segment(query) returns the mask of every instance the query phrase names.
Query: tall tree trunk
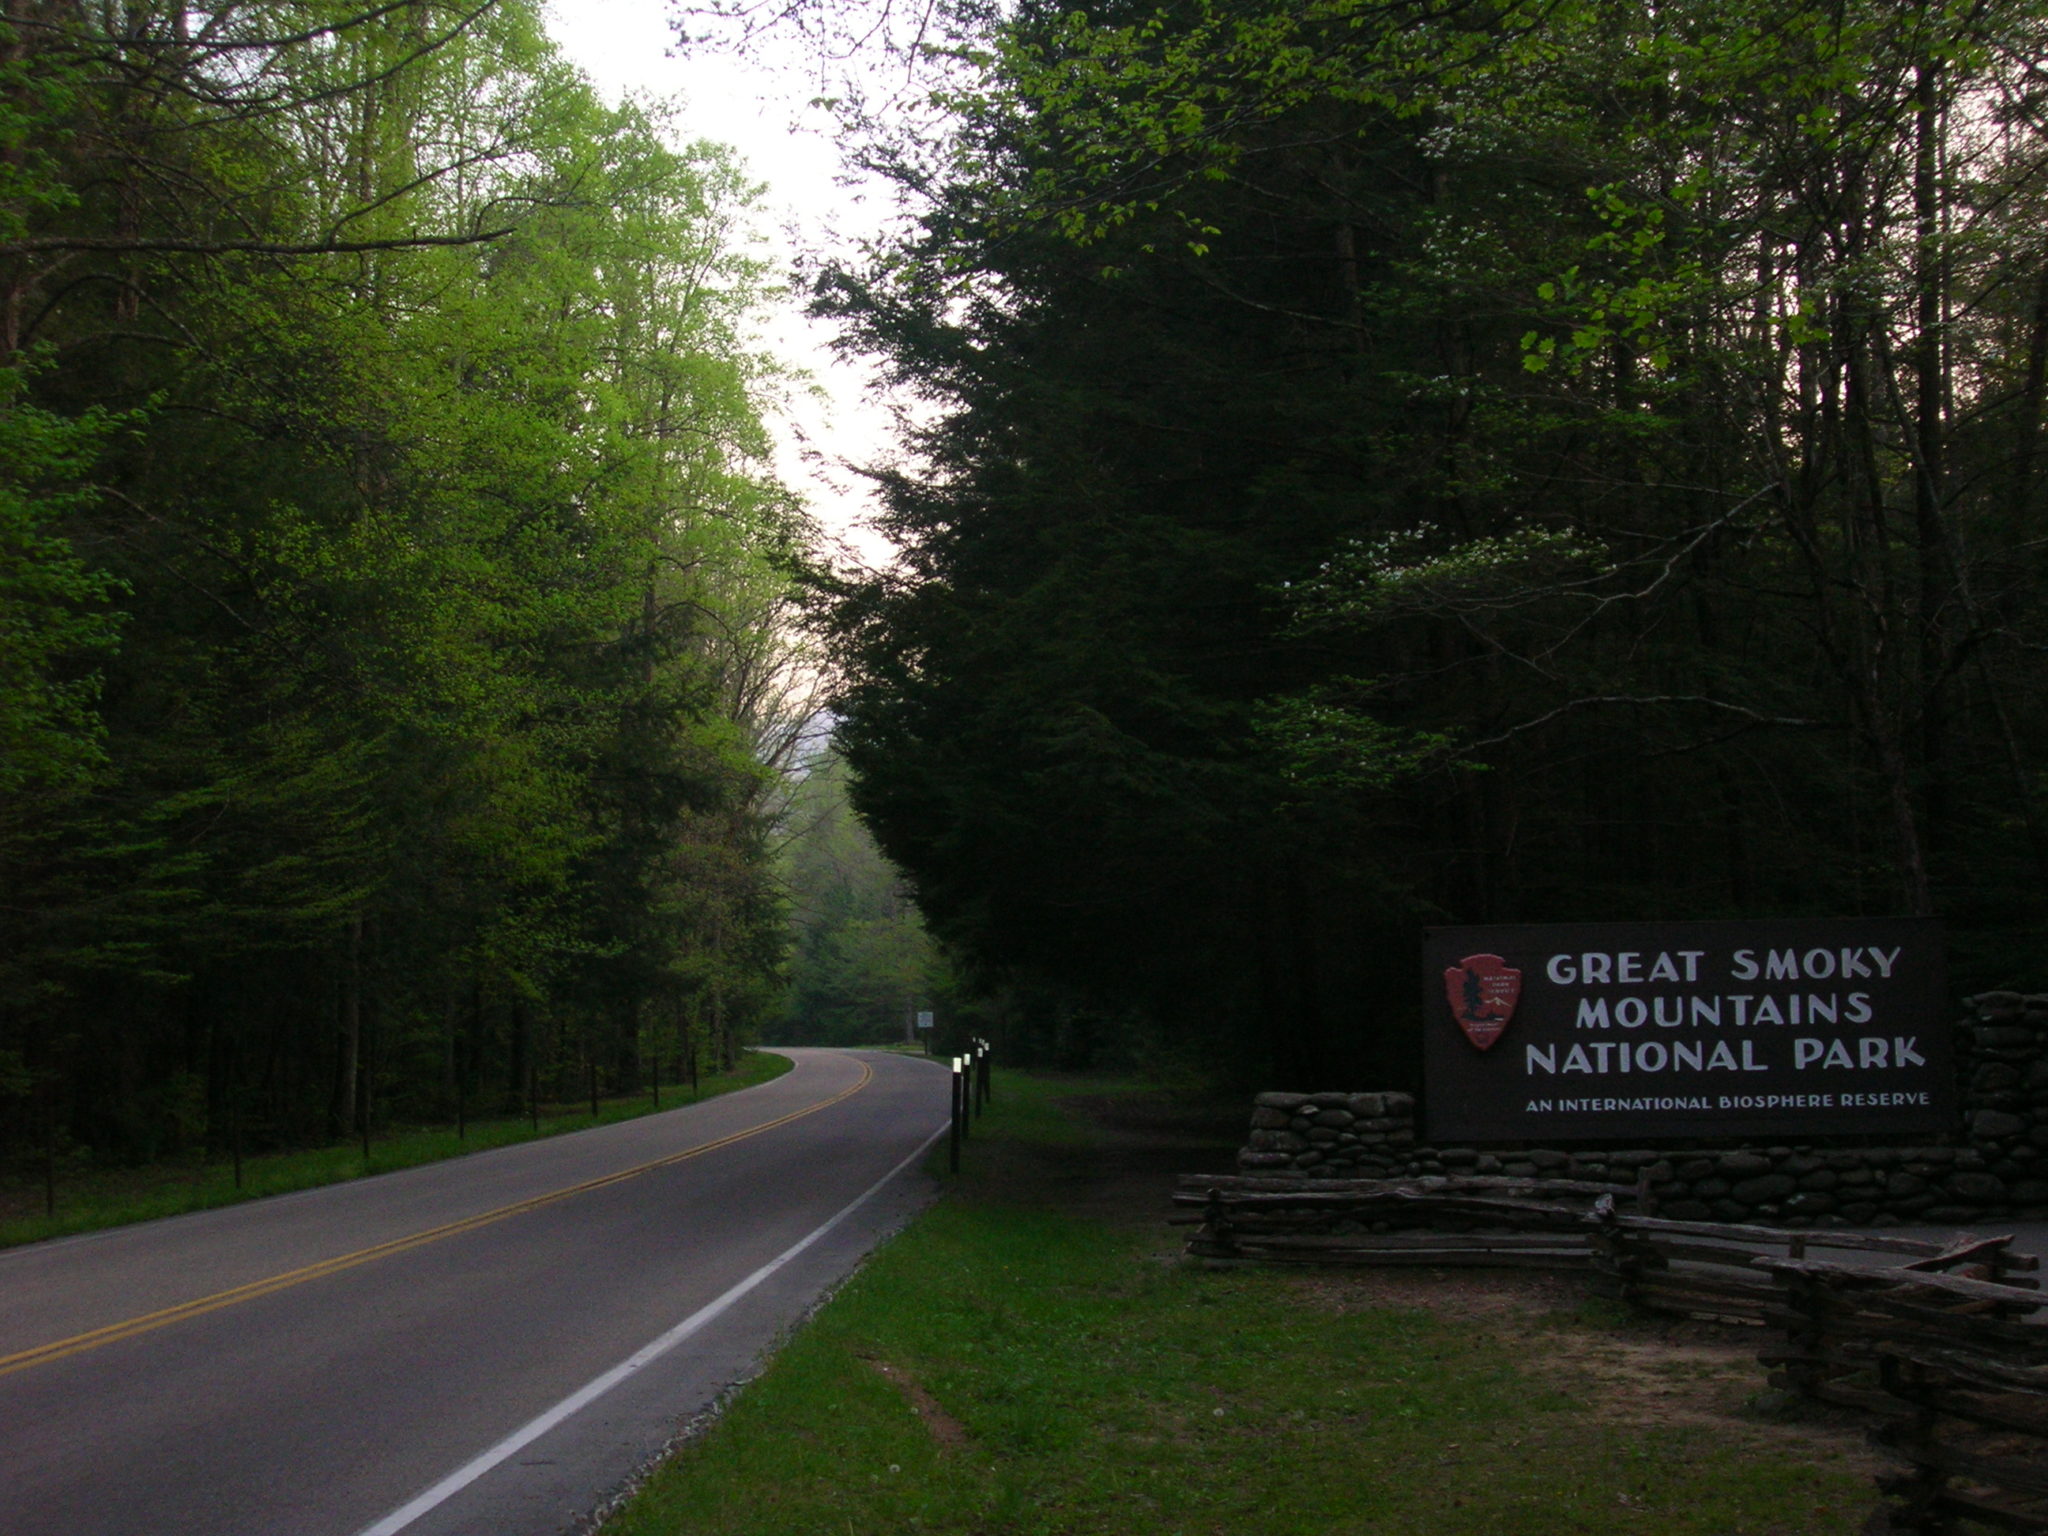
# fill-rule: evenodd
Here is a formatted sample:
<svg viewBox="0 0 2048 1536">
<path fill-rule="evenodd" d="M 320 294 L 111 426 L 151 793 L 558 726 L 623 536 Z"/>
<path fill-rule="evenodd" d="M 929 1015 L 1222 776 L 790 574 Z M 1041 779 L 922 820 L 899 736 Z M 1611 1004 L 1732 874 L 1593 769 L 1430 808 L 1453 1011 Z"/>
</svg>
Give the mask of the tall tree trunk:
<svg viewBox="0 0 2048 1536">
<path fill-rule="evenodd" d="M 339 1129 L 355 1130 L 359 1093 L 362 1033 L 361 956 L 363 921 L 359 912 L 349 919 L 346 960 L 342 978 L 339 1060 L 334 1100 L 337 1113 L 344 1123 Z"/>
<path fill-rule="evenodd" d="M 2048 257 L 2043 257 L 2036 279 L 2025 366 L 2008 495 L 2009 514 L 2017 523 L 2026 517 L 2032 501 L 2034 469 L 2043 425 L 2044 401 L 2048 401 Z"/>
<path fill-rule="evenodd" d="M 1913 193 L 1915 217 L 1915 368 L 1913 508 L 1917 567 L 1916 660 L 1918 669 L 1921 827 L 1923 842 L 1939 845 L 1948 816 L 1945 608 L 1954 588 L 1943 517 L 1945 493 L 1946 281 L 1940 178 L 1942 119 L 1937 66 L 1923 63 L 1916 72 Z"/>
</svg>

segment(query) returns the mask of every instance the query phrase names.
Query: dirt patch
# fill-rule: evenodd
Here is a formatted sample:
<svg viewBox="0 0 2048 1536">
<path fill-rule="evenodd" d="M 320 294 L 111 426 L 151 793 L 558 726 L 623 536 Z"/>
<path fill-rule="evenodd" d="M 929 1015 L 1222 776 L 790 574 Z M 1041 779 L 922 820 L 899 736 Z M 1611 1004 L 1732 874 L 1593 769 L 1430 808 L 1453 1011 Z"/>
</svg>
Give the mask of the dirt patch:
<svg viewBox="0 0 2048 1536">
<path fill-rule="evenodd" d="M 1441 1270 L 1359 1270 L 1280 1279 L 1301 1304 L 1337 1312 L 1405 1306 L 1473 1322 L 1524 1358 L 1542 1361 L 1543 1370 L 1605 1419 L 1638 1426 L 1707 1426 L 1729 1444 L 1840 1457 L 1845 1468 L 1870 1475 L 1895 1465 L 1870 1446 L 1862 1417 L 1771 1393 L 1756 1353 L 1768 1338 L 1762 1329 L 1632 1315 L 1588 1316 L 1599 1304 L 1578 1275 Z"/>
<path fill-rule="evenodd" d="M 1028 1206 L 1046 1206 L 1088 1218 L 1153 1232 L 1177 1251 L 1181 1239 L 1165 1223 L 1177 1177 L 1185 1173 L 1232 1173 L 1248 1112 L 1239 1102 L 1189 1101 L 1162 1093 L 1088 1093 L 1078 1090 L 1055 1101 L 1086 1129 L 1071 1141 L 1012 1140 L 997 1160 L 976 1157 L 978 1129 L 963 1145 L 963 1172 L 974 1181 L 977 1197 Z"/>
<path fill-rule="evenodd" d="M 1186 1173 L 1235 1173 L 1235 1156 L 1248 1120 L 1248 1108 L 1234 1100 L 1182 1099 L 1163 1094 L 1077 1094 L 1060 1099 L 1061 1107 L 1088 1123 L 1097 1137 L 1091 1144 L 1059 1149 L 1059 1177 L 1066 1190 L 1068 1208 L 1091 1217 L 1124 1224 L 1157 1226 L 1162 1233 L 1177 1178 Z"/>
<path fill-rule="evenodd" d="M 1707 1426 L 1731 1444 L 1842 1458 L 1841 1465 L 1869 1475 L 1893 1465 L 1868 1444 L 1864 1419 L 1771 1393 L 1756 1353 L 1766 1338 L 1759 1329 L 1631 1315 L 1596 1301 L 1584 1278 L 1571 1273 L 1433 1269 L 1361 1269 L 1295 1273 L 1274 1269 L 1275 1291 L 1301 1305 L 1334 1311 L 1410 1307 L 1475 1323 L 1560 1381 L 1602 1418 L 1635 1425 Z M 1244 1104 L 1178 1101 L 1166 1096 L 1077 1094 L 1061 1101 L 1095 1130 L 1095 1141 L 1085 1146 L 1045 1149 L 1046 1194 L 1080 1213 L 1157 1230 L 1161 1257 L 1179 1252 L 1186 1231 L 1164 1225 L 1175 1181 L 1182 1173 L 1231 1172 L 1248 1113 Z"/>
<path fill-rule="evenodd" d="M 910 1373 L 891 1363 L 876 1357 L 863 1355 L 861 1359 L 898 1390 L 918 1417 L 934 1441 L 943 1449 L 959 1449 L 970 1441 L 964 1426 L 941 1407 L 935 1398 Z"/>
</svg>

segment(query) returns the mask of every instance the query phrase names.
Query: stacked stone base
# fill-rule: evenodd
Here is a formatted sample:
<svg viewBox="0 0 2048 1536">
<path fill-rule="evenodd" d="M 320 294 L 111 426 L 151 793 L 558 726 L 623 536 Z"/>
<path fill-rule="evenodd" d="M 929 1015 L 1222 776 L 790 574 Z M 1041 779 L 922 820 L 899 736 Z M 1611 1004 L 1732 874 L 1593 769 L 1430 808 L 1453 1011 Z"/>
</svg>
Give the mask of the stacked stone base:
<svg viewBox="0 0 2048 1536">
<path fill-rule="evenodd" d="M 1993 1219 L 2048 1219 L 2048 994 L 1997 992 L 1966 1000 L 1969 1015 L 1955 1030 L 1963 1117 L 1949 1143 L 1887 1147 L 1788 1145 L 1705 1149 L 1490 1149 L 1427 1146 L 1417 1138 L 1414 1097 L 1400 1092 L 1264 1093 L 1255 1100 L 1250 1136 L 1237 1160 L 1241 1172 L 1328 1178 L 1397 1178 L 1470 1173 L 1566 1177 L 1646 1185 L 1658 1213 L 1677 1219 L 1833 1227 L 1897 1225 L 1972 1226 Z"/>
</svg>

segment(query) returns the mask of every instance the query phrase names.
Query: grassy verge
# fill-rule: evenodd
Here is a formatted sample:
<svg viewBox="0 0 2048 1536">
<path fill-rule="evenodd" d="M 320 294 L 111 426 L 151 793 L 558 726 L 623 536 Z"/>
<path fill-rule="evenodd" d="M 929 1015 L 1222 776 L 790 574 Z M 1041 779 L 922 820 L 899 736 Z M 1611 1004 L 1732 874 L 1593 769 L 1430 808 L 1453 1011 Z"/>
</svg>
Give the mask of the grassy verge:
<svg viewBox="0 0 2048 1536">
<path fill-rule="evenodd" d="M 1484 1316 L 1381 1303 L 1337 1277 L 1197 1269 L 1179 1262 L 1158 1224 L 1077 1217 L 1070 1211 L 1102 1149 L 1056 1103 L 1064 1089 L 1007 1073 L 949 1198 L 873 1258 L 704 1437 L 683 1448 L 605 1528 L 605 1536 L 856 1536 L 892 1531 L 988 1536 L 1178 1535 L 1539 1536 L 1569 1532 L 1723 1536 L 1828 1536 L 1856 1531 L 1873 1495 L 1861 1468 L 1807 1443 L 1773 1444 L 1769 1429 L 1618 1411 L 1584 1361 L 1609 1328 L 1566 1296 L 1557 1311 L 1498 1328 Z"/>
<path fill-rule="evenodd" d="M 599 1114 L 593 1118 L 586 1103 L 541 1105 L 537 1130 L 529 1116 L 472 1120 L 460 1139 L 452 1126 L 380 1128 L 366 1160 L 359 1142 L 245 1157 L 239 1189 L 229 1162 L 194 1162 L 74 1173 L 60 1178 L 56 1216 L 44 1215 L 41 1181 L 13 1179 L 0 1188 L 0 1248 L 173 1215 L 336 1183 L 635 1118 L 654 1111 L 650 1094 L 599 1100 Z M 768 1081 L 791 1069 L 789 1057 L 749 1051 L 733 1073 L 702 1076 L 699 1097 L 708 1098 Z M 661 1107 L 669 1110 L 691 1102 L 688 1089 L 665 1088 Z"/>
</svg>

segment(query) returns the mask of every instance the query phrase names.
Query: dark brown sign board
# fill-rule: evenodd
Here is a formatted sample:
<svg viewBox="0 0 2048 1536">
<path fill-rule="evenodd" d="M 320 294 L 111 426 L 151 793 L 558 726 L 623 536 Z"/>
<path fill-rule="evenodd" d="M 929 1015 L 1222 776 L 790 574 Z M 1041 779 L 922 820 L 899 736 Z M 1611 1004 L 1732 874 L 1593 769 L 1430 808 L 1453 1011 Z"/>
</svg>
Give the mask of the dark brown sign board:
<svg viewBox="0 0 2048 1536">
<path fill-rule="evenodd" d="M 1432 1143 L 1522 1141 L 1543 1144 L 1692 1137 L 1809 1140 L 1840 1134 L 1913 1134 L 1950 1129 L 1955 1114 L 1942 931 L 1934 918 L 1520 925 L 1429 929 L 1424 944 L 1425 1133 Z"/>
</svg>

